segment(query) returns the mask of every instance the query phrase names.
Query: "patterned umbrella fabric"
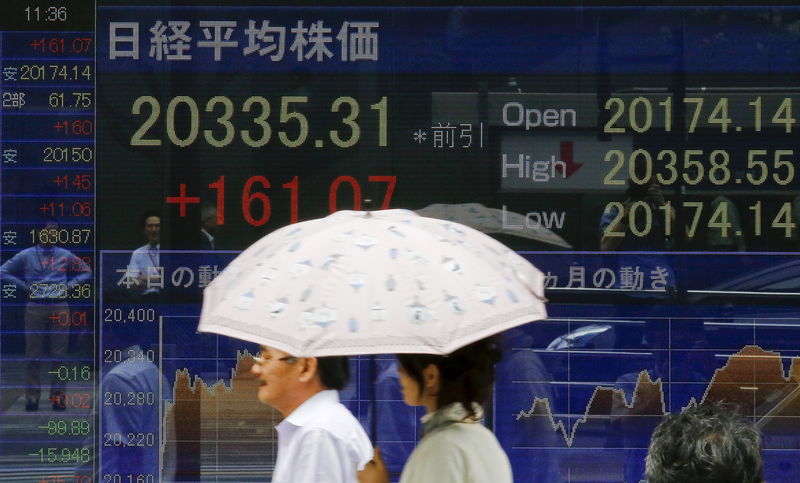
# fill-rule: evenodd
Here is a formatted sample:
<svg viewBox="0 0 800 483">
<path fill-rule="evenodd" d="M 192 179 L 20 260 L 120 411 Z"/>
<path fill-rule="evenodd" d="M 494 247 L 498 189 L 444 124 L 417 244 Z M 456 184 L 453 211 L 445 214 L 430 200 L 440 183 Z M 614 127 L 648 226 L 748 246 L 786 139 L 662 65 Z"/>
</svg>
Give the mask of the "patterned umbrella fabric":
<svg viewBox="0 0 800 483">
<path fill-rule="evenodd" d="M 424 217 L 404 209 L 366 212 L 340 211 L 326 217 L 287 226 L 260 239 L 235 259 L 205 290 L 199 329 L 271 346 L 297 356 L 318 356 L 393 353 L 421 353 L 446 354 L 479 339 L 525 323 L 546 318 L 543 295 L 543 274 L 526 260 L 496 240 L 476 230 L 457 223 Z"/>
</svg>

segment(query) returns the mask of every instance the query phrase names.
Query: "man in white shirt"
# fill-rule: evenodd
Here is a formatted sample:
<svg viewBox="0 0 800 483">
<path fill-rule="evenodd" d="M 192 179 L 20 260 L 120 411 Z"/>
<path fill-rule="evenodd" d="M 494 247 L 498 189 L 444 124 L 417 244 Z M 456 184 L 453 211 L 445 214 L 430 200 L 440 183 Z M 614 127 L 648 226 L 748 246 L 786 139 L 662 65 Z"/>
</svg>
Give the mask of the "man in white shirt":
<svg viewBox="0 0 800 483">
<path fill-rule="evenodd" d="M 356 418 L 339 402 L 338 391 L 344 388 L 349 378 L 347 357 L 295 357 L 273 347 L 263 347 L 251 370 L 261 382 L 258 394 L 259 401 L 274 408 L 284 416 L 284 420 L 277 425 L 278 439 L 278 452 L 272 483 L 353 483 L 358 481 L 357 473 L 373 458 L 372 446 L 366 434 Z"/>
<path fill-rule="evenodd" d="M 160 263 L 160 243 L 161 217 L 155 213 L 146 213 L 142 219 L 143 231 L 147 239 L 147 244 L 136 249 L 132 254 L 127 270 L 127 276 L 134 282 L 129 286 L 132 289 L 141 291 L 141 295 L 145 299 L 157 297 L 163 285 L 163 275 Z"/>
</svg>

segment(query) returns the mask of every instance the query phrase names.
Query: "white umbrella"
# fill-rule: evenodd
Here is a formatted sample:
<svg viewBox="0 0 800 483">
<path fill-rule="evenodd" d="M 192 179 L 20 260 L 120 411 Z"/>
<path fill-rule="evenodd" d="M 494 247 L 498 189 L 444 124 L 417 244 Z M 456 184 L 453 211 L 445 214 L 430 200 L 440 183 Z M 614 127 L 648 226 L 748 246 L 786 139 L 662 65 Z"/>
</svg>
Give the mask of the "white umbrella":
<svg viewBox="0 0 800 483">
<path fill-rule="evenodd" d="M 452 221 L 463 224 L 488 234 L 500 233 L 537 241 L 547 244 L 565 248 L 573 248 L 570 244 L 560 236 L 540 223 L 534 225 L 522 214 L 504 209 L 490 208 L 478 203 L 444 204 L 439 203 L 429 205 L 419 210 L 415 210 L 418 215 Z"/>
<path fill-rule="evenodd" d="M 341 211 L 329 216 L 284 227 L 259 240 L 243 252 L 205 289 L 199 331 L 211 332 L 272 346 L 296 356 L 321 356 L 390 353 L 421 353 L 446 354 L 477 340 L 527 322 L 547 318 L 543 300 L 543 274 L 529 262 L 491 237 L 457 223 L 423 217 L 405 209 L 367 212 Z"/>
</svg>

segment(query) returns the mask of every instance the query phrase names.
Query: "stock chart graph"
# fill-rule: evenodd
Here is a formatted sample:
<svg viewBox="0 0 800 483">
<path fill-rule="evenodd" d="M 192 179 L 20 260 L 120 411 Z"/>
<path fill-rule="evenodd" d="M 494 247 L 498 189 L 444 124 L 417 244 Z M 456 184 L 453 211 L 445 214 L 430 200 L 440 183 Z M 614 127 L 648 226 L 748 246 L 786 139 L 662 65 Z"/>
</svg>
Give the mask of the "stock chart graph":
<svg viewBox="0 0 800 483">
<path fill-rule="evenodd" d="M 519 482 L 640 482 L 650 434 L 663 416 L 702 403 L 727 401 L 762 432 L 766 482 L 800 482 L 798 384 L 800 380 L 800 172 L 797 167 L 797 107 L 800 103 L 800 8 L 751 2 L 687 7 L 680 2 L 642 6 L 640 2 L 529 2 L 527 6 L 433 2 L 344 3 L 195 0 L 100 0 L 52 5 L 6 0 L 0 8 L 0 273 L 0 481 L 49 483 L 154 483 L 158 481 L 269 481 L 275 460 L 277 414 L 257 402 L 248 368 L 258 348 L 247 342 L 196 333 L 204 288 L 247 246 L 278 228 L 343 210 L 405 209 L 470 225 L 495 237 L 544 271 L 549 318 L 508 332 L 485 422 L 500 439 Z M 393 355 L 351 358 L 351 381 L 341 397 L 382 448 L 393 480 L 418 442 L 422 409 L 404 405 Z"/>
<path fill-rule="evenodd" d="M 692 405 L 714 402 L 732 404 L 761 430 L 764 440 L 764 456 L 770 481 L 793 481 L 800 470 L 795 462 L 800 404 L 800 351 L 792 343 L 800 330 L 792 303 L 786 305 L 779 295 L 751 299 L 759 303 L 736 307 L 728 299 L 743 296 L 713 289 L 715 300 L 686 305 L 666 300 L 641 300 L 631 291 L 561 290 L 550 288 L 549 319 L 520 327 L 504 334 L 506 351 L 498 367 L 491 412 L 487 420 L 511 459 L 517 481 L 635 481 L 642 474 L 650 434 L 666 413 L 679 412 Z M 159 315 L 148 322 L 106 323 L 103 338 L 112 348 L 120 333 L 148 348 L 160 379 L 159 404 L 148 407 L 159 415 L 158 444 L 150 449 L 165 479 L 190 476 L 205 481 L 267 481 L 276 457 L 275 427 L 281 416 L 256 400 L 257 382 L 249 371 L 257 346 L 218 335 L 197 334 L 198 306 L 190 304 L 161 304 L 151 307 Z M 378 415 L 376 439 L 396 477 L 418 438 L 420 408 L 405 407 L 400 394 L 394 357 L 379 356 L 373 369 L 367 356 L 351 359 L 352 381 L 341 397 L 366 428 L 370 428 L 374 399 Z M 571 266 L 614 266 L 620 255 L 578 252 L 542 253 L 526 253 L 554 277 Z M 693 291 L 708 296 L 694 270 L 709 271 L 692 262 L 697 257 L 731 271 L 731 255 L 672 255 L 667 258 L 677 278 L 693 277 Z M 793 262 L 794 255 L 753 255 L 750 264 L 755 274 Z M 130 253 L 105 253 L 107 280 L 120 278 L 116 260 L 126 260 Z M 175 266 L 197 266 L 208 253 L 175 253 Z M 126 313 L 129 306 L 116 304 L 112 301 L 103 305 L 109 314 Z M 575 296 L 584 301 L 594 297 L 595 303 L 574 303 Z M 190 292 L 195 289 L 181 286 L 178 290 Z"/>
</svg>

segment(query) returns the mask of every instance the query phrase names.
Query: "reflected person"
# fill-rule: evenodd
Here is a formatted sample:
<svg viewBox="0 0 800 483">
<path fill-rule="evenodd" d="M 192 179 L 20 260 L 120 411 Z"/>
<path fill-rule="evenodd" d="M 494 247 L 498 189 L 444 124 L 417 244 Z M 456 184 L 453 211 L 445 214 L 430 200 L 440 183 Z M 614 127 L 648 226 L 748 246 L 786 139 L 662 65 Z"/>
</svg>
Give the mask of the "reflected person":
<svg viewBox="0 0 800 483">
<path fill-rule="evenodd" d="M 674 222 L 675 216 L 674 211 L 669 209 L 660 186 L 654 175 L 647 183 L 639 184 L 629 178 L 621 213 L 618 207 L 613 205 L 602 215 L 600 223 L 600 249 L 604 251 L 647 251 L 652 250 L 659 251 L 668 249 L 667 235 L 663 221 L 664 215 L 663 210 L 668 209 L 670 221 Z M 638 216 L 641 210 L 649 210 L 652 216 L 648 217 L 642 215 Z M 641 172 L 640 164 L 636 167 Z M 647 219 L 651 220 L 650 224 L 646 223 Z"/>
<path fill-rule="evenodd" d="M 141 219 L 141 224 L 147 243 L 133 251 L 127 267 L 126 278 L 131 282 L 128 287 L 139 292 L 143 301 L 158 301 L 163 283 L 163 269 L 160 264 L 161 234 L 161 215 L 154 211 L 144 213 Z"/>
<path fill-rule="evenodd" d="M 648 182 L 641 184 L 629 179 L 624 202 L 612 203 L 602 215 L 599 223 L 600 247 L 601 251 L 615 251 L 619 253 L 616 259 L 617 266 L 615 272 L 632 271 L 632 279 L 623 284 L 622 280 L 615 280 L 613 286 L 605 287 L 617 291 L 618 302 L 624 304 L 639 303 L 649 303 L 658 304 L 672 301 L 676 291 L 676 278 L 669 259 L 663 252 L 670 249 L 671 244 L 669 234 L 665 225 L 674 226 L 675 212 L 668 204 L 656 179 L 653 175 Z M 636 179 L 644 179 L 643 164 L 639 162 L 636 166 Z M 649 252 L 647 253 L 625 253 L 627 252 Z"/>
<path fill-rule="evenodd" d="M 102 434 L 120 438 L 112 445 L 105 445 L 102 450 L 103 455 L 99 468 L 102 479 L 107 475 L 121 475 L 135 480 L 140 475 L 159 475 L 158 481 L 173 481 L 175 461 L 174 445 L 164 444 L 165 454 L 160 458 L 161 446 L 145 439 L 151 435 L 155 436 L 155 442 L 175 440 L 175 428 L 160 424 L 159 411 L 165 396 L 172 394 L 172 387 L 156 364 L 159 347 L 145 343 L 147 332 L 141 323 L 130 322 L 108 326 L 103 336 L 104 369 L 100 384 L 105 403 L 98 406 Z M 163 461 L 163 467 L 158 466 Z"/>
<path fill-rule="evenodd" d="M 201 250 L 214 250 L 218 248 L 218 243 L 217 236 L 219 228 L 219 225 L 217 221 L 217 211 L 215 207 L 208 205 L 203 205 L 201 209 L 200 231 L 199 238 L 199 246 Z"/>
<path fill-rule="evenodd" d="M 56 221 L 48 219 L 37 233 L 37 244 L 18 253 L 0 267 L 0 275 L 4 283 L 12 283 L 26 294 L 27 300 L 24 317 L 25 335 L 25 411 L 36 411 L 39 407 L 41 362 L 45 355 L 45 343 L 49 344 L 49 350 L 52 361 L 50 400 L 54 410 L 66 410 L 65 381 L 59 379 L 56 369 L 67 357 L 71 319 L 68 301 L 70 297 L 81 294 L 75 292 L 75 287 L 90 281 L 93 273 L 85 261 L 66 249 L 55 246 L 61 232 Z"/>
</svg>

